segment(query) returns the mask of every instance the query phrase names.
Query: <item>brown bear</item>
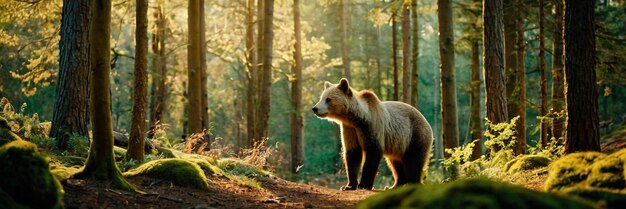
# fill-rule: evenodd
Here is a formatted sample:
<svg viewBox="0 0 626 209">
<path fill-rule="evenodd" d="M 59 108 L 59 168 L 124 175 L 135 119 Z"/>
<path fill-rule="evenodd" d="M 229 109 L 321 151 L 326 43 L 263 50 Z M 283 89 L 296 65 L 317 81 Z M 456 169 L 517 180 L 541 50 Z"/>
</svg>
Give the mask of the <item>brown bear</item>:
<svg viewBox="0 0 626 209">
<path fill-rule="evenodd" d="M 311 109 L 318 117 L 328 119 L 341 125 L 343 157 L 348 179 L 347 185 L 341 187 L 341 190 L 372 189 L 380 161 L 384 155 L 395 179 L 394 187 L 410 183 L 420 183 L 423 171 L 429 158 L 433 140 L 432 128 L 422 114 L 415 108 L 405 103 L 394 101 L 387 101 L 381 102 L 373 91 L 365 90 L 357 92 L 350 87 L 348 81 L 344 78 L 337 84 L 325 83 L 325 89 L 321 96 L 319 102 Z M 361 181 L 356 180 L 361 171 Z"/>
</svg>

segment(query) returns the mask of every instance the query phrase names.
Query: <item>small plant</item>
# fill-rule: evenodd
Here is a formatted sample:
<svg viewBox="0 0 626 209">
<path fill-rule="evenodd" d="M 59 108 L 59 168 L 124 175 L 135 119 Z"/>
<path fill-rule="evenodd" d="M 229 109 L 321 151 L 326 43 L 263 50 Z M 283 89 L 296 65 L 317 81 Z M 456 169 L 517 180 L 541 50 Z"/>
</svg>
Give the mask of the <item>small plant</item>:
<svg viewBox="0 0 626 209">
<path fill-rule="evenodd" d="M 86 136 L 76 135 L 78 134 L 74 134 L 69 138 L 68 143 L 68 152 L 67 154 L 74 156 L 86 157 L 88 153 L 89 149 L 89 140 Z"/>
</svg>

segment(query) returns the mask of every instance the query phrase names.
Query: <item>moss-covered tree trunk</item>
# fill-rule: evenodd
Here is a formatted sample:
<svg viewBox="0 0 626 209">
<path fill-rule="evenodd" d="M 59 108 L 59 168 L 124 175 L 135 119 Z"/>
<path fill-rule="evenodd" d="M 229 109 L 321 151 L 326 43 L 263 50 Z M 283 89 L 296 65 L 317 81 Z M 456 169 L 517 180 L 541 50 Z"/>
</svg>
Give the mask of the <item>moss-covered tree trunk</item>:
<svg viewBox="0 0 626 209">
<path fill-rule="evenodd" d="M 410 104 L 411 94 L 410 84 L 411 84 L 410 76 L 411 66 L 411 31 L 410 2 L 405 1 L 401 9 L 402 13 L 402 19 L 401 23 L 402 31 L 402 59 L 403 64 L 402 79 L 402 101 Z"/>
<path fill-rule="evenodd" d="M 457 108 L 457 99 L 454 62 L 455 51 L 454 44 L 453 18 L 452 2 L 449 0 L 438 0 L 439 38 L 441 65 L 441 71 L 440 75 L 441 83 L 441 110 L 443 126 L 443 140 L 444 148 L 447 149 L 458 147 L 459 141 L 458 115 Z M 445 158 L 449 158 L 450 154 L 446 152 L 444 155 Z"/>
<path fill-rule="evenodd" d="M 90 93 L 89 76 L 89 35 L 90 1 L 82 1 L 64 0 L 63 4 L 61 26 L 60 52 L 58 82 L 56 89 L 57 95 L 53 115 L 50 136 L 56 139 L 58 150 L 66 150 L 69 138 L 74 134 L 87 137 L 88 133 L 89 113 L 89 97 Z"/>
<path fill-rule="evenodd" d="M 563 0 L 554 0 L 554 23 L 553 42 L 552 75 L 552 86 L 551 105 L 553 113 L 561 113 L 564 109 L 565 104 L 564 97 L 565 97 L 564 90 L 564 82 L 563 41 Z M 558 139 L 562 137 L 564 117 L 554 117 L 552 123 L 552 136 Z"/>
<path fill-rule="evenodd" d="M 502 0 L 495 0 L 491 1 L 484 1 L 483 14 L 484 27 L 483 31 L 484 53 L 484 74 L 486 105 L 486 117 L 494 124 L 507 122 L 508 116 L 506 97 L 506 89 L 505 85 L 503 47 L 504 49 L 503 38 L 503 9 Z"/>
<path fill-rule="evenodd" d="M 592 150 L 595 151 L 600 151 L 599 136 L 598 95 L 596 82 L 595 59 L 595 36 L 594 13 L 595 1 L 581 0 L 565 0 L 565 24 L 564 28 L 565 62 L 565 68 L 566 82 L 565 87 L 567 107 L 566 138 L 565 148 L 567 153 Z"/>
<path fill-rule="evenodd" d="M 546 73 L 545 50 L 545 35 L 544 24 L 545 20 L 544 4 L 544 0 L 539 0 L 539 8 L 540 12 L 539 23 L 539 50 L 540 66 L 539 64 L 540 72 L 540 90 L 541 94 L 540 103 L 540 116 L 547 116 L 548 111 L 547 108 L 547 77 Z M 541 120 L 540 131 L 540 141 L 542 145 L 546 145 L 548 143 L 549 139 L 547 120 Z"/>
<path fill-rule="evenodd" d="M 516 135 L 519 142 L 515 144 L 514 151 L 515 154 L 523 154 L 525 150 L 526 144 L 526 93 L 525 70 L 525 58 L 524 17 L 524 0 L 518 0 L 517 32 L 518 36 L 518 49 L 517 62 L 518 66 L 517 75 L 519 94 L 518 95 L 518 109 L 512 109 L 508 111 L 516 111 L 519 116 L 518 123 L 516 126 Z"/>
<path fill-rule="evenodd" d="M 92 131 L 93 138 L 90 146 L 88 158 L 81 172 L 77 173 L 74 177 L 81 178 L 94 178 L 100 180 L 111 180 L 117 185 L 124 189 L 131 190 L 136 189 L 123 179 L 120 172 L 115 163 L 113 151 L 113 134 L 111 110 L 110 83 L 110 38 L 111 10 L 111 0 L 92 0 L 91 11 L 90 36 L 90 68 L 91 73 L 90 77 L 91 85 L 91 109 Z"/>
<path fill-rule="evenodd" d="M 148 0 L 136 0 L 136 31 L 135 35 L 136 45 L 135 51 L 133 103 L 132 111 L 131 130 L 127 153 L 127 158 L 142 162 L 143 161 L 144 153 L 144 143 L 146 123 L 147 93 L 147 64 L 148 36 L 147 32 L 148 28 Z"/>
<path fill-rule="evenodd" d="M 302 135 L 303 120 L 301 115 L 302 85 L 302 64 L 303 60 L 302 56 L 301 39 L 300 9 L 300 4 L 299 0 L 294 0 L 293 6 L 294 24 L 294 34 L 295 38 L 294 49 L 294 65 L 292 71 L 296 78 L 292 81 L 291 92 L 291 101 L 293 108 L 290 115 L 291 127 L 291 173 L 297 173 L 298 169 L 304 162 Z"/>
<path fill-rule="evenodd" d="M 411 33 L 412 43 L 411 41 L 412 46 L 411 59 L 412 70 L 411 75 L 411 99 L 410 104 L 417 108 L 419 107 L 419 69 L 418 65 L 419 49 L 419 24 L 417 2 L 419 0 L 411 0 L 411 16 L 412 22 Z"/>
</svg>

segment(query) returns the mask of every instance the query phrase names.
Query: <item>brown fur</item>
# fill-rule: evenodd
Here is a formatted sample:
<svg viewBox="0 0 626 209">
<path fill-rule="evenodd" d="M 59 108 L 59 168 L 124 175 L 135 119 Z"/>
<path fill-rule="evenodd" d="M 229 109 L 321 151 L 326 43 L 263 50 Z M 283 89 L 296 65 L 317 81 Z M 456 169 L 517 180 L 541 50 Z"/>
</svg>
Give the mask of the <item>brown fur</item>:
<svg viewBox="0 0 626 209">
<path fill-rule="evenodd" d="M 383 155 L 386 159 L 394 175 L 395 186 L 413 182 L 420 182 L 423 170 L 429 157 L 433 139 L 431 127 L 420 112 L 413 107 L 405 103 L 391 101 L 387 102 L 381 102 L 373 91 L 365 90 L 356 93 L 349 85 L 347 79 L 342 79 L 339 84 L 325 83 L 325 90 L 313 110 L 319 117 L 328 119 L 341 125 L 344 160 L 348 177 L 348 184 L 341 189 L 349 190 L 358 188 L 371 189 L 377 172 L 378 164 Z M 356 177 L 361 170 L 361 181 L 357 182 Z"/>
</svg>

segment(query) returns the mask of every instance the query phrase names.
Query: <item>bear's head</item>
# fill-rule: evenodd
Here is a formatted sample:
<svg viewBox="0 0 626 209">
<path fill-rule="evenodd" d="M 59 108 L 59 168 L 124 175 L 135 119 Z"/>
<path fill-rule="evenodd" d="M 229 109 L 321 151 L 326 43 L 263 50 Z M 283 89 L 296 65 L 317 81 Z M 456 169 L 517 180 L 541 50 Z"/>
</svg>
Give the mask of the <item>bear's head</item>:
<svg viewBox="0 0 626 209">
<path fill-rule="evenodd" d="M 333 84 L 326 81 L 324 85 L 325 89 L 321 95 L 319 100 L 312 110 L 318 117 L 323 118 L 342 119 L 349 111 L 349 105 L 354 99 L 353 95 L 354 95 L 353 91 L 349 85 L 348 80 L 343 77 L 338 84 Z"/>
</svg>

